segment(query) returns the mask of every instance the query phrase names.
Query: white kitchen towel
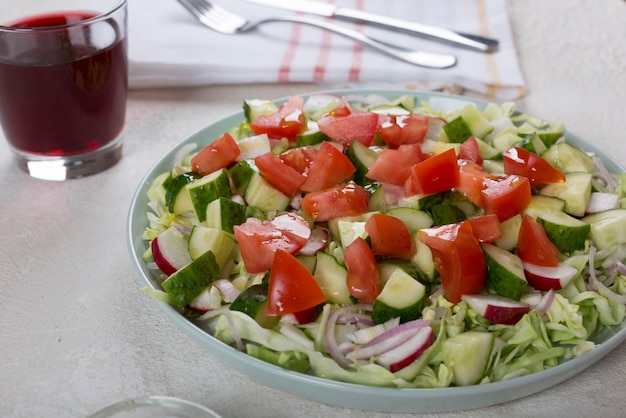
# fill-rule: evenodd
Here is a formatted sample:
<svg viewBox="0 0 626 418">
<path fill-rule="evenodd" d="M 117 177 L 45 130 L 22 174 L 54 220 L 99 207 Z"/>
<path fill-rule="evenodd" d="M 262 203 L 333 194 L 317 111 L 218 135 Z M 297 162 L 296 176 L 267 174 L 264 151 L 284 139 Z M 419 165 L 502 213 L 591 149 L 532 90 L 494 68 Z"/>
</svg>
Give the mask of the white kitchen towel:
<svg viewBox="0 0 626 418">
<path fill-rule="evenodd" d="M 334 4 L 495 38 L 500 42 L 499 51 L 488 54 L 464 49 L 417 37 L 351 22 L 336 22 L 386 42 L 412 49 L 454 54 L 458 59 L 457 66 L 442 70 L 422 68 L 394 59 L 342 37 L 310 26 L 283 22 L 267 24 L 250 33 L 234 35 L 221 34 L 204 27 L 176 0 L 129 0 L 129 42 L 130 88 L 209 85 L 214 84 L 311 82 L 335 86 L 362 85 L 414 89 L 468 90 L 506 100 L 524 96 L 524 83 L 510 29 L 505 0 L 322 0 Z M 286 15 L 290 12 L 247 3 L 243 0 L 211 0 L 216 4 L 250 19 L 273 15 Z"/>
</svg>

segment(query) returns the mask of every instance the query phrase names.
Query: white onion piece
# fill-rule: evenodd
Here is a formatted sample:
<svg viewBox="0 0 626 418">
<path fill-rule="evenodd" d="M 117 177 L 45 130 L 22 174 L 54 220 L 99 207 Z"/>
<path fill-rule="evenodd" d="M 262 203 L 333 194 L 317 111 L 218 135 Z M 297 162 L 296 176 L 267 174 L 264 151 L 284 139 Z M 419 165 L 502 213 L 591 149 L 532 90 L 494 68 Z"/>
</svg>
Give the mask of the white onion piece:
<svg viewBox="0 0 626 418">
<path fill-rule="evenodd" d="M 533 307 L 541 314 L 539 315 L 544 315 L 547 311 L 551 305 L 554 299 L 554 293 L 555 293 L 553 289 L 549 289 L 542 297 L 539 302 Z"/>
<path fill-rule="evenodd" d="M 239 289 L 233 285 L 233 283 L 226 279 L 219 279 L 213 282 L 213 286 L 217 288 L 224 296 L 225 302 L 233 302 L 241 293 Z"/>
<path fill-rule="evenodd" d="M 361 311 L 372 311 L 372 305 L 361 304 L 357 304 L 339 308 L 331 313 L 325 325 L 323 340 L 327 350 L 330 355 L 337 364 L 346 369 L 351 368 L 352 363 L 340 350 L 335 335 L 335 326 L 338 318 L 343 315 Z"/>
<path fill-rule="evenodd" d="M 365 344 L 369 342 L 374 338 L 390 329 L 395 327 L 399 325 L 399 316 L 384 323 L 375 325 L 352 332 L 346 335 L 346 338 L 350 341 L 355 344 Z"/>
<path fill-rule="evenodd" d="M 596 273 L 594 267 L 596 248 L 592 246 L 590 247 L 589 276 L 589 283 L 593 289 L 598 291 L 602 295 L 608 299 L 616 303 L 621 304 L 626 304 L 626 295 L 620 295 L 612 291 L 607 287 L 597 278 Z"/>
</svg>

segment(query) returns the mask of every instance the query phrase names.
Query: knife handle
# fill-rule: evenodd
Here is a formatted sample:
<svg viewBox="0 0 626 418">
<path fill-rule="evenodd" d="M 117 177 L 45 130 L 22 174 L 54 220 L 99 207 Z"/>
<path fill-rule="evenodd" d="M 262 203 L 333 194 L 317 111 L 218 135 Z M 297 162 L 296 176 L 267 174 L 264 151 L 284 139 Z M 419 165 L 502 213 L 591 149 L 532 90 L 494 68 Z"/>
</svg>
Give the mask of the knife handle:
<svg viewBox="0 0 626 418">
<path fill-rule="evenodd" d="M 495 51 L 498 47 L 498 41 L 495 39 L 476 35 L 457 32 L 447 29 L 389 17 L 353 9 L 341 7 L 338 7 L 334 10 L 333 17 L 346 19 L 370 24 L 388 29 L 400 30 L 407 33 L 464 47 L 485 52 L 490 52 Z"/>
</svg>

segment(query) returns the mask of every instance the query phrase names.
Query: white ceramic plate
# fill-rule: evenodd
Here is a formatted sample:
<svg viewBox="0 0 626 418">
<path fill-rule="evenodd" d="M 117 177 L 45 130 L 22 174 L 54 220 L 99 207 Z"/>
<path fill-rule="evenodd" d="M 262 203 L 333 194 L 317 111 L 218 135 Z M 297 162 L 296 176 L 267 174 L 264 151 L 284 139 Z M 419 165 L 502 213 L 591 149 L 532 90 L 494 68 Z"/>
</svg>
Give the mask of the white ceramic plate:
<svg viewBox="0 0 626 418">
<path fill-rule="evenodd" d="M 551 369 L 506 381 L 475 386 L 425 389 L 406 389 L 373 387 L 330 380 L 285 370 L 242 353 L 213 337 L 166 303 L 155 302 L 184 330 L 215 356 L 231 367 L 267 385 L 301 397 L 337 406 L 387 412 L 409 413 L 422 412 L 440 412 L 484 407 L 528 396 L 555 385 L 579 373 L 601 359 L 626 339 L 626 323 L 605 331 L 594 339 L 598 345 L 595 350 L 581 357 L 567 361 Z M 183 141 L 159 160 L 146 175 L 139 185 L 131 204 L 127 228 L 127 239 L 132 260 L 144 284 L 160 290 L 159 283 L 141 258 L 146 249 L 146 243 L 140 238 L 147 225 L 147 190 L 152 180 L 159 174 L 171 168 L 174 155 L 182 145 L 189 143 L 207 144 L 245 119 L 243 113 L 239 112 L 212 124 Z M 439 110 L 459 109 L 468 103 L 474 103 L 481 109 L 488 103 L 465 97 L 433 93 L 419 93 L 403 91 L 347 90 L 343 91 L 323 92 L 340 96 L 377 94 L 392 98 L 407 94 L 415 94 L 418 102 L 427 101 L 431 108 Z M 590 144 L 567 132 L 567 141 L 601 157 L 610 171 L 619 172 L 623 170 L 621 166 Z"/>
</svg>

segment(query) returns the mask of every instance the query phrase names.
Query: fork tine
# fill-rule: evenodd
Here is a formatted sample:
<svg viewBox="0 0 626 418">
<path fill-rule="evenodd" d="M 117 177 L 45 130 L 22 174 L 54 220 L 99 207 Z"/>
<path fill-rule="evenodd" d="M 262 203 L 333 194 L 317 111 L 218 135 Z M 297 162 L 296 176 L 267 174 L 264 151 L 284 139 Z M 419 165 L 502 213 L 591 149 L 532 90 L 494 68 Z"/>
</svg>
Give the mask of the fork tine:
<svg viewBox="0 0 626 418">
<path fill-rule="evenodd" d="M 198 19 L 207 26 L 219 32 L 232 34 L 236 32 L 239 28 L 247 23 L 247 20 L 205 0 L 177 0 L 186 8 Z"/>
</svg>

